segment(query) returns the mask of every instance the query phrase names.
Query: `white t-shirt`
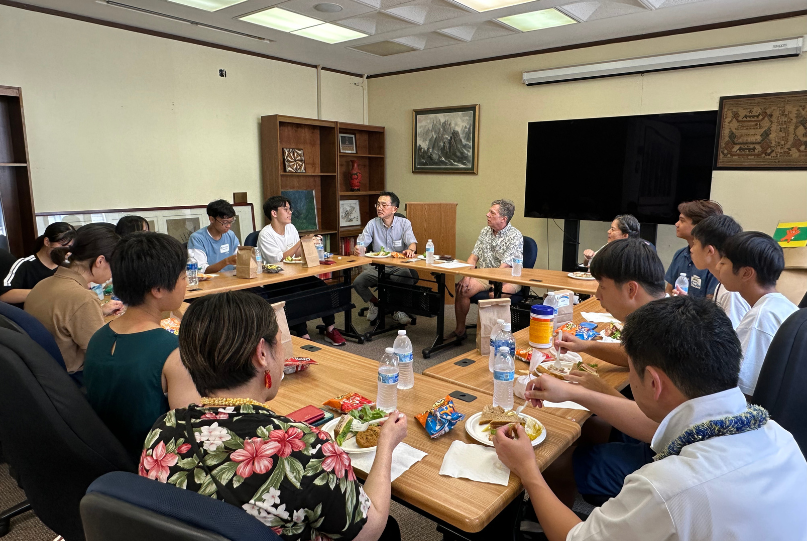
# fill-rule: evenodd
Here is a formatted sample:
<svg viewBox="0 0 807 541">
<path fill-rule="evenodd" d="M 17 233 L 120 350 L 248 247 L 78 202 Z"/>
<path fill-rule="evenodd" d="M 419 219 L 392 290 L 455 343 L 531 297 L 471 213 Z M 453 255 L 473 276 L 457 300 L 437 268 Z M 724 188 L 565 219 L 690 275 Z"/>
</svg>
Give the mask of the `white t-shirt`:
<svg viewBox="0 0 807 541">
<path fill-rule="evenodd" d="M 279 263 L 283 258 L 283 254 L 301 240 L 295 226 L 291 224 L 285 225 L 284 235 L 280 235 L 276 233 L 270 224 L 264 227 L 259 234 L 258 244 L 264 263 Z"/>
<path fill-rule="evenodd" d="M 746 395 L 752 395 L 755 389 L 761 368 L 772 339 L 785 319 L 799 309 L 781 293 L 775 292 L 764 295 L 756 303 L 745 315 L 736 330 L 742 346 L 743 354 L 743 359 L 740 370 L 739 387 Z"/>
<path fill-rule="evenodd" d="M 745 315 L 750 309 L 750 305 L 742 297 L 738 292 L 733 292 L 729 291 L 719 283 L 715 290 L 715 300 L 718 305 L 726 314 L 732 322 L 732 327 L 736 329 Z"/>
</svg>

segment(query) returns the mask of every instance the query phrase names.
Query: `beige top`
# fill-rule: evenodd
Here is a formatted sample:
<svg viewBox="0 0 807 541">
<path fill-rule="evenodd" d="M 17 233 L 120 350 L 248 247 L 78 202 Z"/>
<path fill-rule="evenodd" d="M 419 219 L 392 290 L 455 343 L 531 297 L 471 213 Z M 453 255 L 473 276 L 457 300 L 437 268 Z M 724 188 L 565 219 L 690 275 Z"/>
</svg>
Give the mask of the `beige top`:
<svg viewBox="0 0 807 541">
<path fill-rule="evenodd" d="M 25 311 L 37 318 L 54 337 L 64 359 L 68 373 L 73 373 L 83 369 L 85 355 L 88 344 L 94 333 L 104 325 L 104 319 L 98 296 L 88 289 L 88 283 L 78 272 L 64 267 L 59 267 L 54 275 L 41 281 L 32 289 L 25 302 Z"/>
</svg>

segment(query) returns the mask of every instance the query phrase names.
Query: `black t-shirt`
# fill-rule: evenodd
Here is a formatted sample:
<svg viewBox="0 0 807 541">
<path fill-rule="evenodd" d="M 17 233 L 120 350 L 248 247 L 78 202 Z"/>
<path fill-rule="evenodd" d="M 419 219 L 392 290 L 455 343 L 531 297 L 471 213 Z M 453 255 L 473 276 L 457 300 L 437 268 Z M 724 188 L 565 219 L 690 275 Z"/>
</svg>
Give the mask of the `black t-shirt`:
<svg viewBox="0 0 807 541">
<path fill-rule="evenodd" d="M 0 276 L 5 277 L 9 272 L 14 263 L 17 261 L 17 257 L 12 254 L 6 250 L 0 248 Z"/>
<path fill-rule="evenodd" d="M 12 289 L 31 289 L 42 280 L 54 275 L 56 269 L 50 269 L 42 263 L 36 255 L 34 255 L 17 260 L 6 274 L 0 286 L 0 296 Z M 23 304 L 15 304 L 18 308 L 23 308 Z"/>
</svg>

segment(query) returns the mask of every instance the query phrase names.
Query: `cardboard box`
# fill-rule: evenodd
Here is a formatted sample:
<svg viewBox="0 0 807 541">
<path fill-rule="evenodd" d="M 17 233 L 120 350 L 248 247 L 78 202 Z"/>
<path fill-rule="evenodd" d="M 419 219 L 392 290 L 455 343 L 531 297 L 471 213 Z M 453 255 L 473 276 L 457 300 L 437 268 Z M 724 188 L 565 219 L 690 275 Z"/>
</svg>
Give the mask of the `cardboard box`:
<svg viewBox="0 0 807 541">
<path fill-rule="evenodd" d="M 776 289 L 792 302 L 798 306 L 807 293 L 807 269 L 793 268 L 795 269 L 785 269 L 782 273 L 777 283 Z"/>
</svg>

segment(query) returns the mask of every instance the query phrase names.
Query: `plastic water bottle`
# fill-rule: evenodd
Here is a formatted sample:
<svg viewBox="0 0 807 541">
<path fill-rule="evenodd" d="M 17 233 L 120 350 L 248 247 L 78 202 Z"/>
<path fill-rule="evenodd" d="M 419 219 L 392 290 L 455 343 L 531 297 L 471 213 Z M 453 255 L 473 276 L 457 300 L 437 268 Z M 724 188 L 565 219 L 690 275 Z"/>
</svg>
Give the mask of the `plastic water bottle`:
<svg viewBox="0 0 807 541">
<path fill-rule="evenodd" d="M 406 330 L 398 330 L 398 336 L 393 343 L 393 350 L 398 358 L 398 365 L 400 373 L 400 377 L 398 383 L 398 389 L 408 389 L 412 388 L 414 384 L 413 365 L 413 351 L 411 341 L 406 335 Z"/>
<path fill-rule="evenodd" d="M 512 410 L 514 404 L 513 387 L 515 368 L 513 358 L 510 354 L 507 347 L 500 347 L 496 356 L 494 370 L 494 383 L 493 406 L 500 406 L 506 410 Z"/>
<path fill-rule="evenodd" d="M 512 276 L 516 277 L 520 277 L 522 273 L 523 263 L 523 256 L 520 252 L 513 258 L 512 265 Z"/>
<path fill-rule="evenodd" d="M 427 264 L 434 264 L 434 252 L 435 248 L 433 243 L 431 239 L 429 239 L 426 245 L 426 249 L 425 254 Z"/>
<path fill-rule="evenodd" d="M 357 254 L 360 256 L 364 256 L 366 252 L 366 249 L 363 237 L 361 234 L 357 236 L 356 245 Z"/>
<path fill-rule="evenodd" d="M 399 371 L 398 358 L 395 354 L 393 348 L 386 348 L 385 353 L 381 359 L 378 371 L 378 384 L 376 405 L 378 409 L 388 412 L 394 411 L 397 407 L 397 389 L 399 381 Z"/>
<path fill-rule="evenodd" d="M 511 332 L 511 323 L 503 323 L 502 330 L 499 334 L 496 340 L 497 348 L 506 347 L 512 359 L 515 357 L 515 349 L 516 349 L 514 336 Z M 494 365 L 495 367 L 495 360 Z"/>
<path fill-rule="evenodd" d="M 188 286 L 194 287 L 198 286 L 198 263 L 189 251 L 188 256 L 186 272 Z"/>
<path fill-rule="evenodd" d="M 255 247 L 256 258 L 257 268 L 256 272 L 259 274 L 263 273 L 263 265 L 262 256 L 259 248 Z"/>
<path fill-rule="evenodd" d="M 548 292 L 543 301 L 543 305 L 552 307 L 554 309 L 554 313 L 556 316 L 558 312 L 559 302 L 557 298 L 554 294 L 554 292 Z"/>
<path fill-rule="evenodd" d="M 684 293 L 688 293 L 689 284 L 689 280 L 686 273 L 680 273 L 680 276 L 676 279 L 675 286 L 676 288 L 680 288 Z"/>
<path fill-rule="evenodd" d="M 496 323 L 492 329 L 490 337 L 489 365 L 490 372 L 494 372 L 494 363 L 498 346 L 497 339 L 499 334 L 503 328 L 505 322 L 501 319 L 497 319 Z"/>
</svg>

